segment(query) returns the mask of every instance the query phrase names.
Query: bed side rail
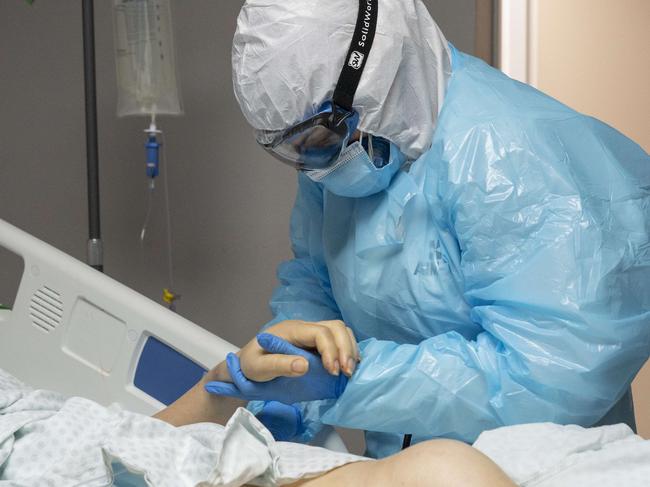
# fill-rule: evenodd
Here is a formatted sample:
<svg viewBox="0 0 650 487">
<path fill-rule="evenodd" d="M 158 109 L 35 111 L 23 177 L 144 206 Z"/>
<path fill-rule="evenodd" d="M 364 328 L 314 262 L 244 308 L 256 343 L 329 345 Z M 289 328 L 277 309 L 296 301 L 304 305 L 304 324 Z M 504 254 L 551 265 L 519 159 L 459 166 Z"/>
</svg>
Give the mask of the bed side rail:
<svg viewBox="0 0 650 487">
<path fill-rule="evenodd" d="M 13 308 L 0 314 L 0 367 L 33 386 L 87 397 L 104 404 L 119 403 L 127 409 L 149 414 L 182 393 L 185 386 L 222 359 L 236 347 L 109 277 L 0 219 L 0 245 L 24 259 L 24 269 Z"/>
</svg>

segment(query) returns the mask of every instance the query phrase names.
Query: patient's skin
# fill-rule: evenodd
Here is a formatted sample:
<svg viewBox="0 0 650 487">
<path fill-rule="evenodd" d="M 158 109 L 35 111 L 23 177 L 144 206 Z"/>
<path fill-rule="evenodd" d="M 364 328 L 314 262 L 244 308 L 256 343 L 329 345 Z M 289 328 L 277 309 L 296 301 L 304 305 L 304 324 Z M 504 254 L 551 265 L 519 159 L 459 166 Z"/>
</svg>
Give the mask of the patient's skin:
<svg viewBox="0 0 650 487">
<path fill-rule="evenodd" d="M 171 405 L 157 413 L 154 417 L 175 426 L 180 426 L 197 423 L 206 422 L 225 424 L 238 407 L 245 407 L 247 402 L 237 399 L 213 395 L 204 390 L 204 385 L 208 382 L 213 381 L 224 380 L 224 367 L 220 365 L 211 370 L 193 387 Z"/>
<path fill-rule="evenodd" d="M 400 486 L 417 487 L 517 487 L 500 468 L 482 453 L 468 445 L 454 440 L 431 440 L 413 446 L 393 456 L 377 461 L 360 462 L 348 464 L 315 478 L 290 484 L 291 487 L 327 487 L 350 486 L 396 487 Z"/>
</svg>

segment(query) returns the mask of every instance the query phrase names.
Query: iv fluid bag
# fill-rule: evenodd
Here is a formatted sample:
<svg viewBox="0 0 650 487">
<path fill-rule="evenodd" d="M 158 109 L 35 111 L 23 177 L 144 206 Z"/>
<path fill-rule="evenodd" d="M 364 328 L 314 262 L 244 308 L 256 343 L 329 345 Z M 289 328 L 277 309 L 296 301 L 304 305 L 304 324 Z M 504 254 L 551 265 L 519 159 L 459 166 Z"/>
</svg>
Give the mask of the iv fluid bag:
<svg viewBox="0 0 650 487">
<path fill-rule="evenodd" d="M 118 91 L 118 116 L 139 115 L 181 114 L 182 110 L 178 91 L 175 65 L 170 0 L 113 0 L 114 34 Z"/>
</svg>

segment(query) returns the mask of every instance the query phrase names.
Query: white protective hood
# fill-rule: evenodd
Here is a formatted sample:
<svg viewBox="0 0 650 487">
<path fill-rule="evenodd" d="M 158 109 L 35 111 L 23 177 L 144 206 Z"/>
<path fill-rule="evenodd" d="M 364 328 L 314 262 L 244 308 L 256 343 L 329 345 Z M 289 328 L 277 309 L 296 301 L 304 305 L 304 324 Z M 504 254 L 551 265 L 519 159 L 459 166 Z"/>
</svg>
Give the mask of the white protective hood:
<svg viewBox="0 0 650 487">
<path fill-rule="evenodd" d="M 353 0 L 247 0 L 239 14 L 233 45 L 233 80 L 235 95 L 247 120 L 255 129 L 274 130 L 284 129 L 315 113 L 322 102 L 331 98 L 354 32 L 359 3 Z M 430 147 L 438 113 L 442 103 L 451 68 L 449 47 L 445 38 L 420 0 L 378 0 L 378 20 L 374 42 L 355 96 L 354 105 L 360 116 L 359 130 L 383 137 L 394 143 L 411 159 L 416 159 Z"/>
</svg>

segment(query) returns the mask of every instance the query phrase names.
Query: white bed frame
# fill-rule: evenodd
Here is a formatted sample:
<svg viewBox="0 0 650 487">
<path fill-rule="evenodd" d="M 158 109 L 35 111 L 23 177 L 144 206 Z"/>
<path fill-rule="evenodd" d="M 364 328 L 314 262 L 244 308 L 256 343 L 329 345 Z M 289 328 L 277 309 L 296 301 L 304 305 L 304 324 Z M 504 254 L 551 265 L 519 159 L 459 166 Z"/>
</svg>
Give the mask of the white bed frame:
<svg viewBox="0 0 650 487">
<path fill-rule="evenodd" d="M 149 415 L 162 408 L 163 404 L 134 385 L 135 371 L 148 338 L 152 336 L 207 370 L 223 360 L 228 352 L 235 351 L 236 347 L 109 277 L 0 219 L 0 246 L 23 258 L 24 270 L 12 310 L 0 310 L 0 367 L 33 387 L 55 390 L 70 395 L 83 396 L 104 405 L 117 404 L 128 410 Z M 334 450 L 346 451 L 342 440 L 332 428 L 327 428 L 314 443 Z"/>
<path fill-rule="evenodd" d="M 162 403 L 132 385 L 135 367 L 147 337 L 153 336 L 187 356 L 207 369 L 224 359 L 226 354 L 236 347 L 81 262 L 0 219 L 0 245 L 21 257 L 24 263 L 24 270 L 12 310 L 0 313 L 0 367 L 32 386 L 86 397 L 103 404 L 118 403 L 127 409 L 149 415 L 162 407 Z"/>
</svg>

